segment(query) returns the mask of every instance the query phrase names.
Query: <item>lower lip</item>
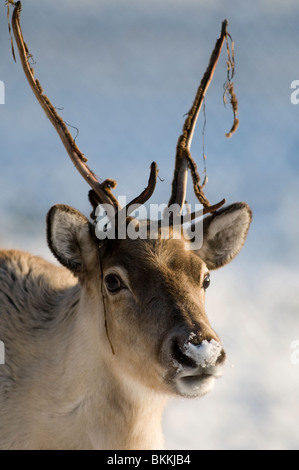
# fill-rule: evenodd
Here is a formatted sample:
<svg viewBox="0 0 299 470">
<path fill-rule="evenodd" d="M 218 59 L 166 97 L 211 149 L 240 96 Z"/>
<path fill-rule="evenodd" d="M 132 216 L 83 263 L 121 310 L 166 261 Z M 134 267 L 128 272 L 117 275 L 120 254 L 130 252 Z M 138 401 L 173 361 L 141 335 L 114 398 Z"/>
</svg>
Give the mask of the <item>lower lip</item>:
<svg viewBox="0 0 299 470">
<path fill-rule="evenodd" d="M 216 380 L 215 376 L 207 374 L 200 375 L 189 375 L 177 378 L 176 383 L 176 387 L 181 395 L 191 397 L 201 396 L 207 393 L 214 388 L 215 380 Z"/>
</svg>

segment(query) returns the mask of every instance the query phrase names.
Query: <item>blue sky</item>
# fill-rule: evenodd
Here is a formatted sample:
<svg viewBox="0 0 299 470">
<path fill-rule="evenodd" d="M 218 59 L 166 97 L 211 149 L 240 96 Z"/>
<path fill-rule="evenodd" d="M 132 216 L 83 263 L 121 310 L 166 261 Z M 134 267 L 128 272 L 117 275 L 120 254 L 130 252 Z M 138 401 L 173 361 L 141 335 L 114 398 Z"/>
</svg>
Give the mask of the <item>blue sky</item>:
<svg viewBox="0 0 299 470">
<path fill-rule="evenodd" d="M 206 196 L 214 202 L 225 196 L 229 202 L 245 200 L 252 206 L 264 247 L 258 246 L 263 256 L 278 248 L 276 241 L 285 252 L 289 234 L 280 225 L 281 216 L 286 225 L 294 209 L 289 207 L 295 199 L 298 166 L 296 156 L 297 131 L 296 120 L 299 108 L 290 103 L 290 83 L 297 78 L 297 14 L 299 7 L 293 2 L 271 2 L 259 1 L 244 6 L 237 2 L 168 1 L 60 2 L 56 5 L 48 0 L 38 5 L 33 1 L 24 2 L 22 17 L 24 35 L 36 62 L 36 74 L 48 95 L 57 106 L 63 108 L 62 117 L 69 123 L 79 128 L 78 145 L 88 158 L 90 166 L 101 178 L 112 177 L 118 181 L 117 193 L 132 197 L 145 186 L 151 161 L 157 161 L 163 181 L 159 183 L 153 202 L 168 201 L 176 142 L 183 124 L 183 116 L 190 106 L 224 18 L 230 21 L 230 30 L 236 45 L 236 76 L 235 83 L 240 109 L 240 129 L 230 141 L 224 137 L 232 122 L 231 112 L 222 105 L 222 87 L 225 80 L 225 53 L 223 53 L 207 98 L 206 110 L 207 120 L 205 147 L 209 180 Z M 31 93 L 18 63 L 12 62 L 4 6 L 1 18 L 1 77 L 6 87 L 6 105 L 0 108 L 2 126 L 0 130 L 2 168 L 1 177 L 2 196 L 0 212 L 20 211 L 26 217 L 42 217 L 47 207 L 56 202 L 65 201 L 87 212 L 86 185 L 74 171 L 62 147 Z M 201 130 L 203 121 L 199 121 L 191 152 L 202 168 Z M 284 199 L 288 199 L 288 214 L 283 212 Z M 269 237 L 269 227 L 276 231 L 276 237 Z"/>
<path fill-rule="evenodd" d="M 22 18 L 24 37 L 35 60 L 36 76 L 66 122 L 80 129 L 77 144 L 89 160 L 89 165 L 101 178 L 112 177 L 118 181 L 117 194 L 132 198 L 144 188 L 148 178 L 150 164 L 154 159 L 159 167 L 161 180 L 151 202 L 168 202 L 173 171 L 176 141 L 181 132 L 185 113 L 189 110 L 224 18 L 230 21 L 229 30 L 235 42 L 236 64 L 235 88 L 239 101 L 240 128 L 231 140 L 224 137 L 232 123 L 232 111 L 222 105 L 223 84 L 226 77 L 224 50 L 206 99 L 206 117 L 205 149 L 209 181 L 205 192 L 212 204 L 225 197 L 228 202 L 245 201 L 252 207 L 254 217 L 247 244 L 237 260 L 222 271 L 215 273 L 208 301 L 215 322 L 226 336 L 233 363 L 242 358 L 240 369 L 206 399 L 206 406 L 181 402 L 182 415 L 193 416 L 194 405 L 208 419 L 214 406 L 222 420 L 211 427 L 209 437 L 199 429 L 198 443 L 193 432 L 187 434 L 185 446 L 242 447 L 247 442 L 253 446 L 299 447 L 295 433 L 295 417 L 299 412 L 295 397 L 299 395 L 299 370 L 289 364 L 289 345 L 299 334 L 297 290 L 299 278 L 297 266 L 299 261 L 298 182 L 299 107 L 290 102 L 291 81 L 299 79 L 299 3 L 294 0 L 259 0 L 252 2 L 229 1 L 177 0 L 42 1 L 24 0 Z M 12 58 L 3 1 L 0 22 L 1 79 L 5 84 L 6 105 L 0 105 L 0 132 L 1 158 L 0 242 L 2 246 L 28 249 L 51 259 L 45 243 L 45 214 L 54 203 L 67 203 L 88 214 L 87 187 L 71 164 L 57 136 L 44 115 L 25 80 L 19 61 L 15 64 Z M 202 116 L 200 116 L 192 147 L 192 154 L 202 170 Z M 182 441 L 168 413 L 165 423 L 169 445 L 177 447 Z M 228 419 L 222 408 L 221 403 L 249 423 L 250 435 Z M 278 362 L 284 379 L 283 387 L 273 372 Z M 244 368 L 253 376 L 261 370 L 249 388 Z M 255 439 L 253 430 L 260 427 L 264 439 Z M 214 427 L 228 436 L 223 444 Z M 260 408 L 269 412 L 259 422 Z M 272 430 L 280 425 L 281 433 L 274 436 Z M 192 420 L 185 425 L 195 431 Z M 195 202 L 190 190 L 187 199 Z M 239 339 L 231 333 L 232 324 Z M 277 414 L 279 406 L 286 411 Z M 249 390 L 244 398 L 244 386 Z"/>
</svg>

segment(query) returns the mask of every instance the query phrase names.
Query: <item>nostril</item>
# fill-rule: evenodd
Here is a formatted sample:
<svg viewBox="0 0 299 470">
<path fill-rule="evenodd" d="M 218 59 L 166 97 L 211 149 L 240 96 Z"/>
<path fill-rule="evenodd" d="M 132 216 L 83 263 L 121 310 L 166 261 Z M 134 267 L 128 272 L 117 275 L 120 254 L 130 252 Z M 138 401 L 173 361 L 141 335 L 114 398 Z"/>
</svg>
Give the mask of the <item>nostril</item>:
<svg viewBox="0 0 299 470">
<path fill-rule="evenodd" d="M 182 350 L 177 340 L 172 341 L 172 351 L 171 351 L 173 359 L 175 359 L 179 364 L 184 365 L 188 367 L 196 368 L 197 366 L 196 362 L 190 357 L 185 354 Z"/>
<path fill-rule="evenodd" d="M 214 367 L 224 362 L 225 358 L 225 353 L 221 344 L 221 343 L 213 339 L 209 340 L 203 340 L 200 344 L 196 344 L 189 342 L 185 343 L 184 348 L 185 355 L 192 359 L 198 367 L 205 368 Z"/>
</svg>

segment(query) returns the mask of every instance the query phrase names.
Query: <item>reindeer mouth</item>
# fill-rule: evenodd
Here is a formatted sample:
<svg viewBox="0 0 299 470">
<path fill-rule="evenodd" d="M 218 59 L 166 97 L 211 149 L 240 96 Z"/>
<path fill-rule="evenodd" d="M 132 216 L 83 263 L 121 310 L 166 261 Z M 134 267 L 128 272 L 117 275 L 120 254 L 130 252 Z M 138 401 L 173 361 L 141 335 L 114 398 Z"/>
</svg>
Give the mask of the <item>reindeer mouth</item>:
<svg viewBox="0 0 299 470">
<path fill-rule="evenodd" d="M 188 397 L 199 397 L 204 395 L 213 389 L 217 378 L 221 377 L 223 375 L 222 371 L 222 367 L 215 366 L 209 370 L 200 370 L 196 371 L 187 369 L 183 371 L 178 373 L 174 379 L 174 383 L 177 393 L 183 396 Z"/>
<path fill-rule="evenodd" d="M 177 340 L 173 340 L 168 358 L 168 367 L 167 381 L 175 393 L 185 397 L 199 397 L 206 394 L 213 389 L 217 378 L 223 376 L 223 366 L 225 359 L 225 353 L 220 342 L 214 340 L 208 341 L 206 340 L 199 344 L 195 344 L 185 341 L 181 346 Z"/>
</svg>

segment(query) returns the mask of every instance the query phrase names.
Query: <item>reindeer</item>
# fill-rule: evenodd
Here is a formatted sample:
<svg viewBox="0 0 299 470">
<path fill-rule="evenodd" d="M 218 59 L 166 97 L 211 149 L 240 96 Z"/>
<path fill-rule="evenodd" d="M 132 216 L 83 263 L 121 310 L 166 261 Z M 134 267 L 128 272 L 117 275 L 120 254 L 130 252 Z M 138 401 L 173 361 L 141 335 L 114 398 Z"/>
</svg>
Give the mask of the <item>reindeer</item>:
<svg viewBox="0 0 299 470">
<path fill-rule="evenodd" d="M 184 235 L 183 230 L 170 222 L 172 234 L 178 229 L 183 237 L 163 239 L 161 225 L 156 239 L 98 239 L 95 235 L 95 209 L 100 204 L 109 204 L 117 216 L 122 211 L 111 190 L 115 185 L 113 180 L 97 181 L 61 119 L 45 95 L 28 62 L 28 50 L 23 39 L 19 19 L 21 4 L 17 1 L 12 18 L 12 25 L 22 64 L 30 84 L 40 103 L 58 132 L 71 158 L 92 188 L 89 196 L 93 207 L 92 220 L 67 205 L 56 205 L 50 209 L 47 218 L 47 236 L 49 247 L 62 266 L 56 266 L 30 254 L 14 250 L 0 251 L 0 339 L 5 345 L 5 364 L 0 366 L 0 449 L 160 449 L 164 446 L 161 420 L 163 409 L 171 396 L 200 397 L 212 389 L 216 379 L 222 375 L 225 355 L 222 343 L 210 325 L 205 310 L 205 292 L 210 283 L 210 271 L 225 265 L 237 255 L 244 244 L 251 220 L 251 211 L 246 203 L 236 203 L 220 208 L 224 201 L 211 207 L 207 200 L 202 213 L 206 216 L 196 224 L 203 223 L 203 244 L 198 250 L 189 249 L 193 242 Z M 195 118 L 190 120 L 179 139 L 170 205 L 176 203 L 181 209 L 185 200 L 187 168 L 193 167 L 193 183 L 199 182 L 189 150 Z M 153 193 L 158 169 L 153 162 L 148 187 L 132 202 L 142 205 Z M 219 53 L 226 34 L 225 24 L 215 48 Z M 128 204 L 125 223 L 133 221 Z M 201 89 L 201 101 L 208 84 L 204 79 Z M 203 198 L 202 188 L 195 184 L 197 193 Z M 193 117 L 201 105 L 197 102 L 193 109 Z M 215 53 L 209 64 L 215 66 Z M 189 219 L 194 221 L 198 214 L 191 214 Z"/>
</svg>

